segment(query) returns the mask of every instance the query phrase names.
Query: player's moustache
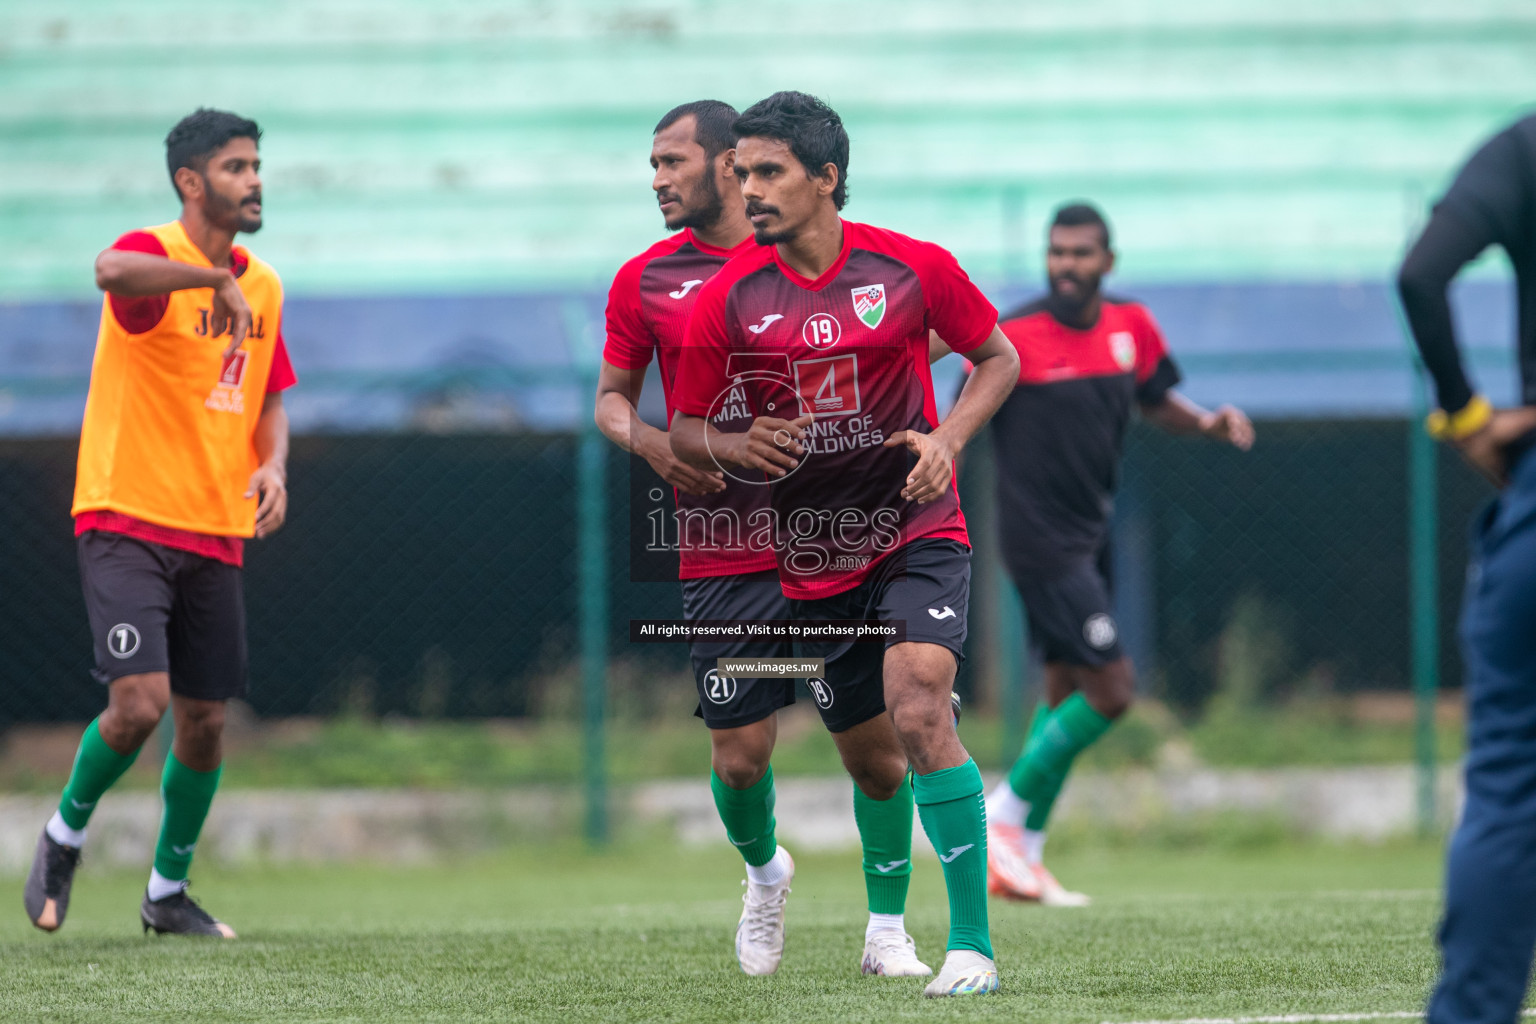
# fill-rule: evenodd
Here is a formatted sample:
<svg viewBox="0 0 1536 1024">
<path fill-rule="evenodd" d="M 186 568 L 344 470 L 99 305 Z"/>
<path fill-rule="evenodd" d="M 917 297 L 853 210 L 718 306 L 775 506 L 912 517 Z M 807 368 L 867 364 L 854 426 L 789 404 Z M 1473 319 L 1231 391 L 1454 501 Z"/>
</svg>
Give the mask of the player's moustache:
<svg viewBox="0 0 1536 1024">
<path fill-rule="evenodd" d="M 242 200 L 242 204 L 253 203 L 261 203 L 262 199 L 262 193 L 258 190 L 249 194 Z"/>
<path fill-rule="evenodd" d="M 746 215 L 750 217 L 762 214 L 777 215 L 780 211 L 775 207 L 759 202 L 748 202 L 746 208 Z"/>
<path fill-rule="evenodd" d="M 658 205 L 664 204 L 670 202 L 681 204 L 682 200 L 680 195 L 669 191 L 662 191 L 657 193 L 657 199 Z"/>
</svg>

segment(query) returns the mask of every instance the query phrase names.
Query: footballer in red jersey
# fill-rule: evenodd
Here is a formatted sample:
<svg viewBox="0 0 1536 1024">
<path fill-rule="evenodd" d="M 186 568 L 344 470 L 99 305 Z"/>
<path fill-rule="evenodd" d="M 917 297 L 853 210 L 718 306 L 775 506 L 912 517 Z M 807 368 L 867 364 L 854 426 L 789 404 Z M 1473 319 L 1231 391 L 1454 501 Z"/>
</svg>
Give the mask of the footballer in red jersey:
<svg viewBox="0 0 1536 1024">
<path fill-rule="evenodd" d="M 1181 378 L 1157 325 L 1144 305 L 1102 294 L 1101 281 L 1114 265 L 1108 225 L 1100 213 L 1088 204 L 1070 204 L 1056 211 L 1047 254 L 1050 293 L 1002 316 L 1002 329 L 1020 353 L 1019 382 L 992 421 L 1003 559 L 1023 600 L 1032 642 L 1045 664 L 1045 699 L 1036 714 L 1025 749 L 1008 778 L 988 798 L 990 890 L 999 895 L 1063 906 L 1083 906 L 1088 898 L 1063 889 L 1041 863 L 1047 819 L 1076 754 L 1100 738 L 1133 701 L 1135 674 L 1120 645 L 1112 604 L 1109 539 L 1110 517 L 1125 433 L 1134 411 L 1172 433 L 1202 434 L 1246 450 L 1253 442 L 1253 428 L 1244 413 L 1228 405 L 1210 413 L 1172 390 Z"/>
<path fill-rule="evenodd" d="M 228 938 L 236 934 L 186 893 L 191 862 L 221 777 L 226 704 L 247 693 L 247 647 L 242 565 L 246 538 L 271 536 L 285 521 L 288 421 L 281 393 L 296 382 L 282 336 L 283 288 L 276 271 L 235 239 L 262 228 L 261 130 L 255 122 L 227 111 L 200 108 L 177 123 L 166 137 L 166 166 L 181 207 L 177 220 L 125 234 L 95 258 L 95 279 L 104 296 L 82 427 L 73 508 L 85 608 L 95 642 L 94 676 L 105 688 L 107 708 L 86 727 L 57 810 L 41 831 L 24 892 L 24 906 L 33 925 L 51 933 L 63 925 L 91 816 L 170 712 L 175 738 L 164 751 L 161 828 L 139 916 L 145 931 Z"/>
<path fill-rule="evenodd" d="M 607 337 L 596 405 L 598 426 L 618 445 L 642 457 L 675 489 L 685 618 L 691 621 L 788 620 L 792 612 L 778 582 L 773 532 L 760 527 L 769 510 L 767 480 L 759 473 L 728 480 L 719 470 L 697 470 L 676 459 L 664 432 L 642 422 L 635 411 L 648 364 L 658 358 L 669 420 L 672 413 L 674 385 L 689 312 L 705 284 L 732 257 L 756 247 L 732 169 L 735 110 L 720 101 L 704 100 L 680 105 L 663 117 L 652 135 L 653 188 L 668 228 L 682 229 L 625 264 L 614 279 L 607 311 Z M 717 659 L 790 657 L 794 652 L 786 640 L 694 641 L 691 651 L 702 717 L 711 732 L 713 797 L 728 837 L 747 863 L 748 883 L 736 938 L 737 959 L 746 974 L 773 974 L 782 958 L 784 908 L 795 865 L 775 838 L 775 792 L 770 760 L 776 739 L 777 711 L 795 700 L 793 679 L 730 677 L 716 671 Z M 875 804 L 855 790 L 856 820 L 864 846 L 865 878 L 871 916 L 863 963 L 867 974 L 927 974 L 901 924 L 908 884 L 913 808 L 910 786 Z M 748 429 L 753 416 L 727 409 L 714 425 L 724 431 Z"/>
<path fill-rule="evenodd" d="M 986 919 L 985 840 L 980 773 L 955 734 L 949 698 L 965 635 L 969 585 L 969 545 L 954 483 L 953 457 L 1007 396 L 1017 376 L 1017 354 L 997 327 L 995 310 L 945 249 L 840 217 L 847 193 L 848 136 L 837 113 L 814 96 L 782 91 L 751 107 L 737 122 L 736 174 L 759 247 L 734 258 L 704 286 L 694 309 L 674 386 L 672 448 L 688 464 L 736 478 L 768 474 L 781 582 L 808 637 L 800 653 L 825 659 L 825 677 L 811 683 L 848 768 L 866 799 L 890 800 L 913 770 L 911 786 L 923 825 L 943 861 L 951 913 L 948 954 L 927 995 L 950 996 L 994 991 L 998 982 Z M 939 423 L 928 366 L 930 331 L 971 360 L 975 369 L 949 417 Z M 897 633 L 882 645 L 822 633 L 831 620 L 875 620 Z M 716 419 L 752 417 L 746 432 L 719 430 Z"/>
</svg>

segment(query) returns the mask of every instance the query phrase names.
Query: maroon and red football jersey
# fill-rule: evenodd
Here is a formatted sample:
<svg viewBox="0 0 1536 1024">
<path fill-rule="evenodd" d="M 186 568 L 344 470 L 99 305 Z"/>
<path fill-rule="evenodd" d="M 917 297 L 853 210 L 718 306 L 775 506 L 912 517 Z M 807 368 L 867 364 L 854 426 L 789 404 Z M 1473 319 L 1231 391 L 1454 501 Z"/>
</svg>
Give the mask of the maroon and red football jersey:
<svg viewBox="0 0 1536 1024">
<path fill-rule="evenodd" d="M 984 342 L 997 324 L 997 312 L 944 248 L 886 230 L 844 220 L 842 250 L 833 265 L 816 280 L 807 279 L 782 262 L 775 246 L 756 247 L 734 258 L 703 287 L 690 322 L 674 388 L 673 403 L 684 414 L 709 418 L 814 415 L 807 451 L 798 468 L 769 486 L 781 582 L 788 597 L 817 600 L 855 587 L 881 558 L 924 535 L 969 542 L 954 483 L 941 498 L 922 506 L 900 497 L 914 458 L 904 447 L 886 448 L 882 442 L 900 430 L 931 431 L 938 423 L 927 353 L 929 329 L 937 331 L 956 352 L 968 352 Z"/>
<path fill-rule="evenodd" d="M 622 266 L 611 285 L 606 313 L 607 335 L 603 358 L 612 365 L 629 370 L 644 370 L 654 355 L 658 358 L 669 423 L 674 410 L 674 384 L 688 318 L 704 284 L 734 256 L 756 247 L 750 237 L 730 251 L 708 246 L 686 229 L 654 245 Z M 753 481 L 726 479 L 726 490 L 716 495 L 694 496 L 676 492 L 681 579 L 689 579 L 765 571 L 776 566 L 771 544 L 752 532 L 754 512 L 767 517 L 768 491 L 759 477 Z M 748 416 L 744 421 L 725 419 L 716 424 L 723 430 L 746 430 L 752 421 Z"/>
</svg>

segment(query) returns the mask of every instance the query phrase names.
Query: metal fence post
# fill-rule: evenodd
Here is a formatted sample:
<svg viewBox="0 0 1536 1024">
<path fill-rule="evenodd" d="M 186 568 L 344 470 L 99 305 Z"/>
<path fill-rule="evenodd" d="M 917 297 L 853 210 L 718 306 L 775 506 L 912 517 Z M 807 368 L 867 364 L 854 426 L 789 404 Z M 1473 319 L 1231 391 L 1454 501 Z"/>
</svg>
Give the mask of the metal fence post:
<svg viewBox="0 0 1536 1024">
<path fill-rule="evenodd" d="M 1034 691 L 1026 674 L 1028 664 L 1024 641 L 1024 613 L 1022 605 L 1007 572 L 993 572 L 994 594 L 998 610 L 998 660 L 1000 681 L 999 702 L 1002 721 L 1002 763 L 999 768 L 1006 773 L 1022 751 L 1026 730 L 1026 691 Z"/>
<path fill-rule="evenodd" d="M 1439 686 L 1439 662 L 1437 445 L 1421 426 L 1429 404 L 1422 375 L 1415 364 L 1415 415 L 1408 425 L 1409 467 L 1409 510 L 1411 669 L 1415 701 L 1415 759 L 1418 773 L 1417 804 L 1419 833 L 1427 835 L 1433 831 L 1436 821 L 1436 786 L 1437 764 L 1435 713 Z"/>
<path fill-rule="evenodd" d="M 1038 693 L 1029 674 L 1033 667 L 1026 650 L 1024 609 L 1009 576 L 1000 563 L 993 575 L 993 595 L 996 602 L 999 688 L 999 708 L 1002 720 L 1002 771 L 1007 772 L 1022 752 L 1029 716 L 1026 694 Z M 1021 183 L 1003 186 L 1002 207 L 1004 279 L 1009 287 L 1020 287 L 1026 283 L 1029 246 L 1026 231 L 1027 191 Z"/>
<path fill-rule="evenodd" d="M 585 834 L 589 843 L 600 845 L 608 840 L 607 783 L 605 752 L 608 595 L 605 487 L 606 441 L 590 423 L 583 431 L 579 443 L 578 476 L 578 525 L 581 661 L 583 701 L 584 779 L 586 804 Z"/>
<path fill-rule="evenodd" d="M 1409 620 L 1411 644 L 1411 678 L 1415 701 L 1415 760 L 1417 771 L 1417 824 L 1420 835 L 1429 835 L 1436 825 L 1436 788 L 1438 767 L 1435 714 L 1439 687 L 1438 518 L 1437 444 L 1422 427 L 1430 406 L 1423 365 L 1401 306 L 1392 304 L 1410 356 L 1409 368 L 1413 381 L 1413 414 L 1408 424 Z M 1403 193 L 1406 235 L 1411 241 L 1421 229 L 1426 202 L 1422 188 L 1411 185 Z"/>
<path fill-rule="evenodd" d="M 586 405 L 577 445 L 577 497 L 578 602 L 583 719 L 584 836 L 590 845 L 603 845 L 609 837 L 606 737 L 607 632 L 609 615 L 606 480 L 607 441 L 596 427 L 590 406 Z M 570 301 L 563 310 L 568 341 L 590 403 L 596 392 L 598 357 L 587 313 L 578 302 Z"/>
</svg>

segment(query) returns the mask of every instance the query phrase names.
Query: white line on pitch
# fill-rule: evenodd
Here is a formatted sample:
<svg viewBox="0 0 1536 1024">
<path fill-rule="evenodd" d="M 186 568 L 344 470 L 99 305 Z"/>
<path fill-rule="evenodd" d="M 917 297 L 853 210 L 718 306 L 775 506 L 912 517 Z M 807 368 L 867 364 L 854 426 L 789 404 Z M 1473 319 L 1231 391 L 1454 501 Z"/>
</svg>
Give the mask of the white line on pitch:
<svg viewBox="0 0 1536 1024">
<path fill-rule="evenodd" d="M 1221 1018 L 1192 1018 L 1172 1020 L 1132 1022 L 1132 1024 L 1329 1024 L 1333 1022 L 1347 1022 L 1381 1020 L 1401 1020 L 1422 1019 L 1424 1011 L 1396 1011 L 1390 1012 L 1347 1013 L 1335 1014 L 1300 1014 Z M 1536 1016 L 1536 1009 L 1525 1009 L 1521 1015 L 1527 1017 Z"/>
</svg>

